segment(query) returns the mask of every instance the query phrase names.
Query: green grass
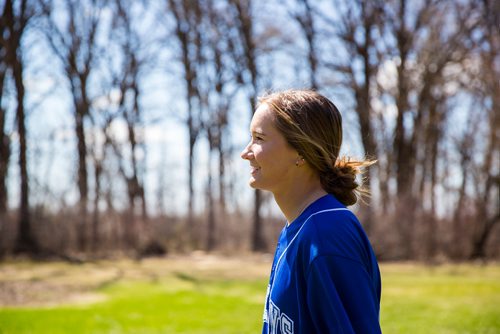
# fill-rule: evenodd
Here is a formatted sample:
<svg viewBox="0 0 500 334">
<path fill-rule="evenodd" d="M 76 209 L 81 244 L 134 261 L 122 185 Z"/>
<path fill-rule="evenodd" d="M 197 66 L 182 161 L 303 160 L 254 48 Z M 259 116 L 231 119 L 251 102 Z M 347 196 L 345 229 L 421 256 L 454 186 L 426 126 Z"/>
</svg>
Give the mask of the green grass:
<svg viewBox="0 0 500 334">
<path fill-rule="evenodd" d="M 226 294 L 222 286 L 226 285 L 230 291 L 235 283 L 215 283 L 204 286 L 201 290 L 197 289 L 181 291 L 169 291 L 164 288 L 161 283 L 135 283 L 131 284 L 119 284 L 103 291 L 110 299 L 106 302 L 77 307 L 61 307 L 45 309 L 8 309 L 0 312 L 1 333 L 8 333 L 252 333 L 258 328 L 261 308 L 260 304 L 246 298 L 242 295 L 234 294 L 233 296 Z M 243 283 L 250 290 L 252 284 Z M 235 290 L 242 289 L 239 285 Z"/>
<path fill-rule="evenodd" d="M 436 267 L 429 267 L 410 265 L 386 265 L 381 267 L 383 272 L 383 285 L 381 322 L 385 333 L 443 333 L 476 333 L 489 334 L 500 333 L 500 266 L 454 265 L 448 265 Z"/>
<path fill-rule="evenodd" d="M 81 266 L 73 266 L 62 264 L 0 264 L 0 289 L 21 281 L 27 282 L 27 289 L 17 293 L 29 293 L 30 283 L 35 290 L 41 286 L 54 291 L 56 297 L 45 294 L 32 294 L 33 303 L 28 300 L 14 307 L 4 300 L 0 309 L 0 333 L 237 333 L 256 333 L 260 331 L 263 302 L 266 286 L 269 263 L 261 261 L 216 259 L 211 262 L 183 259 L 176 261 L 166 259 L 137 264 L 132 262 L 107 263 Z M 383 277 L 383 288 L 381 321 L 384 333 L 500 333 L 500 266 L 452 265 L 433 267 L 404 264 L 387 264 L 381 266 Z M 50 303 L 43 304 L 43 298 L 51 299 Z M 83 298 L 86 294 L 100 298 Z M 75 296 L 82 296 L 83 302 L 78 300 Z M 57 290 L 54 286 L 66 288 Z M 0 299 L 7 294 L 0 293 Z"/>
</svg>

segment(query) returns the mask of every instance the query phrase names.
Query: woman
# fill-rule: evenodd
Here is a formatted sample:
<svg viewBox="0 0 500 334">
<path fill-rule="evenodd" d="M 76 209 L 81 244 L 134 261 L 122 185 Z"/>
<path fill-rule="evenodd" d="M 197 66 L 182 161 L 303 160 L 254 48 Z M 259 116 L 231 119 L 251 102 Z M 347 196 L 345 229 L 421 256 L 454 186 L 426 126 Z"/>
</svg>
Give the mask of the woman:
<svg viewBox="0 0 500 334">
<path fill-rule="evenodd" d="M 363 191 L 356 182 L 356 176 L 362 168 L 371 165 L 372 161 L 355 161 L 339 157 L 342 138 L 342 123 L 340 113 L 331 101 L 316 92 L 305 90 L 291 90 L 262 97 L 251 121 L 251 141 L 241 154 L 242 158 L 248 160 L 252 168 L 249 183 L 251 187 L 270 191 L 288 221 L 280 235 L 272 267 L 265 305 L 263 333 L 380 333 L 379 316 L 381 281 L 377 262 L 369 241 L 358 220 L 346 206 L 356 203 L 358 197 Z"/>
</svg>

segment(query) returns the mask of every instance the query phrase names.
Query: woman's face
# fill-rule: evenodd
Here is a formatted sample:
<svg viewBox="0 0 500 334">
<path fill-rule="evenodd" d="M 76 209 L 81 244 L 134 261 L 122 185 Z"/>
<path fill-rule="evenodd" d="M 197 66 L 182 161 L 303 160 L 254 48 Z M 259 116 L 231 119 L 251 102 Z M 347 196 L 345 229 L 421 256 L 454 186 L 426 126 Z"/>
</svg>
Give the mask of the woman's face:
<svg viewBox="0 0 500 334">
<path fill-rule="evenodd" d="M 249 161 L 251 167 L 249 184 L 252 188 L 267 190 L 276 194 L 281 191 L 286 191 L 288 186 L 293 179 L 297 169 L 295 165 L 299 156 L 297 151 L 290 146 L 286 141 L 284 137 L 275 127 L 273 122 L 274 114 L 267 104 L 264 103 L 258 107 L 253 116 L 250 127 L 251 137 L 251 141 L 241 153 L 242 158 Z"/>
</svg>

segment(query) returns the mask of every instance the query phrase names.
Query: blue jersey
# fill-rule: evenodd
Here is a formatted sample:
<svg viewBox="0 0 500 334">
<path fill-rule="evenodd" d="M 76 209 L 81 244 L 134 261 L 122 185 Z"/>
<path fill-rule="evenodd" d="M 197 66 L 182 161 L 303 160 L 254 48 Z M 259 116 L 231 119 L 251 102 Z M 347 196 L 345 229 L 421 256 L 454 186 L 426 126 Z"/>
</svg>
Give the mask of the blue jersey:
<svg viewBox="0 0 500 334">
<path fill-rule="evenodd" d="M 379 314 L 381 287 L 381 280 L 378 265 L 370 243 L 361 225 L 355 216 L 332 195 L 326 195 L 313 203 L 296 219 L 284 228 L 280 235 L 272 267 L 265 305 L 263 333 L 281 334 L 300 333 L 381 333 L 379 322 Z"/>
</svg>

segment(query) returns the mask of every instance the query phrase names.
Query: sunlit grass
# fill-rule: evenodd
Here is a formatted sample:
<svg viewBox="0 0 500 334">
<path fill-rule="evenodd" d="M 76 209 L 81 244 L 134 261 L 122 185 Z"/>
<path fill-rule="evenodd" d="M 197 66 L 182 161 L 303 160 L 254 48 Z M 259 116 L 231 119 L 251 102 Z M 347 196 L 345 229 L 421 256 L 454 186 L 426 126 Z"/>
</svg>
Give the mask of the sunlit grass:
<svg viewBox="0 0 500 334">
<path fill-rule="evenodd" d="M 500 333 L 500 266 L 456 265 L 447 265 L 435 267 L 427 267 L 416 265 L 383 265 L 383 295 L 381 319 L 385 333 Z"/>
<path fill-rule="evenodd" d="M 14 307 L 3 299 L 4 308 L 0 308 L 0 333 L 246 333 L 256 333 L 260 331 L 263 303 L 270 263 L 256 258 L 227 259 L 223 258 L 203 257 L 197 258 L 162 259 L 139 262 L 123 261 L 75 266 L 58 263 L 33 264 L 29 263 L 14 263 L 0 265 L 0 288 L 5 288 L 15 280 L 26 283 L 27 290 L 31 284 L 41 291 L 44 286 L 53 294 L 33 294 L 33 301 L 27 300 Z M 432 267 L 407 264 L 385 264 L 381 266 L 383 276 L 383 290 L 381 320 L 384 333 L 500 333 L 500 266 L 450 265 Z M 0 299 L 9 295 L 2 293 Z M 44 303 L 44 297 L 50 302 Z"/>
<path fill-rule="evenodd" d="M 190 290 L 182 290 L 175 292 L 170 289 L 164 289 L 161 283 L 135 283 L 131 284 L 119 284 L 103 291 L 110 298 L 105 302 L 77 307 L 63 307 L 44 309 L 3 310 L 0 314 L 0 326 L 5 333 L 252 333 L 259 325 L 259 319 L 261 307 L 259 303 L 255 303 L 244 296 L 226 296 L 221 288 L 217 291 Z M 215 290 L 208 286 L 208 290 Z"/>
</svg>

